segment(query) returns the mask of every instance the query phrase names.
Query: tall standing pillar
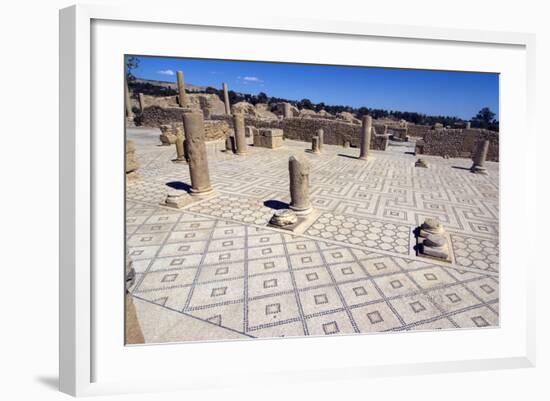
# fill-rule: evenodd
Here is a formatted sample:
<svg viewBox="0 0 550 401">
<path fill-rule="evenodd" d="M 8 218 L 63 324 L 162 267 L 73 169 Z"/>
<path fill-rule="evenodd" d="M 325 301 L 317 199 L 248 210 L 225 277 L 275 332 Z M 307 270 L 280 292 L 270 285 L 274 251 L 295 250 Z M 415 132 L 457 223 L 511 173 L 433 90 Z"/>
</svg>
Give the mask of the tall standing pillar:
<svg viewBox="0 0 550 401">
<path fill-rule="evenodd" d="M 131 101 L 130 94 L 128 86 L 127 80 L 125 80 L 125 99 L 126 117 L 129 118 L 133 118 L 132 106 Z"/>
<path fill-rule="evenodd" d="M 360 141 L 360 152 L 359 159 L 363 160 L 367 160 L 370 144 L 371 139 L 372 123 L 372 116 L 364 115 L 362 121 L 362 126 L 360 136 L 361 134 Z"/>
<path fill-rule="evenodd" d="M 139 101 L 140 111 L 143 113 L 145 106 L 145 101 L 143 93 L 139 93 Z"/>
<path fill-rule="evenodd" d="M 234 122 L 234 126 L 236 147 L 236 154 L 243 155 L 247 153 L 247 146 L 245 132 L 245 124 L 244 115 L 240 113 L 236 113 L 233 118 Z"/>
<path fill-rule="evenodd" d="M 292 117 L 291 107 L 290 103 L 285 103 L 287 102 L 283 103 L 283 118 L 288 118 Z"/>
<path fill-rule="evenodd" d="M 321 151 L 323 150 L 324 138 L 324 130 L 321 128 L 317 130 L 317 137 L 319 138 L 319 142 L 318 145 L 319 151 Z"/>
<path fill-rule="evenodd" d="M 307 215 L 313 210 L 309 199 L 309 177 L 310 167 L 308 161 L 302 158 L 299 159 L 293 156 L 289 157 L 289 174 L 291 202 L 289 206 L 297 215 Z"/>
<path fill-rule="evenodd" d="M 177 71 L 177 83 L 179 96 L 178 98 L 179 106 L 181 107 L 185 107 L 187 103 L 187 101 L 185 89 L 184 76 L 182 71 Z"/>
<path fill-rule="evenodd" d="M 213 190 L 210 181 L 205 140 L 204 126 L 202 112 L 187 110 L 183 113 L 185 136 L 185 150 L 187 151 L 189 168 L 191 180 L 191 195 L 209 195 Z"/>
<path fill-rule="evenodd" d="M 225 111 L 226 115 L 230 115 L 231 113 L 230 103 L 229 100 L 228 87 L 226 83 L 223 83 L 223 87 L 224 101 Z"/>
<path fill-rule="evenodd" d="M 487 155 L 490 142 L 489 140 L 485 140 L 480 142 L 474 155 L 473 160 L 473 164 L 470 170 L 474 173 L 483 174 L 487 174 L 485 166 L 486 157 Z"/>
</svg>

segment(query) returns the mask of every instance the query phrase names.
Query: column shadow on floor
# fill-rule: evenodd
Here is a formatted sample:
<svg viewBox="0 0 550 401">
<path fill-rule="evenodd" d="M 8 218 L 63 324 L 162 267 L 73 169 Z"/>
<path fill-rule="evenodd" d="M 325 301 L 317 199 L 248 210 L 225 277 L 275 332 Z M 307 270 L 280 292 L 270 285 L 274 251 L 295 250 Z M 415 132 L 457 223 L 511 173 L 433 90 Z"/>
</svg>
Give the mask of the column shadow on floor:
<svg viewBox="0 0 550 401">
<path fill-rule="evenodd" d="M 277 200 L 268 200 L 264 202 L 264 206 L 268 207 L 275 210 L 285 209 L 289 208 L 289 204 L 288 203 Z"/>
<path fill-rule="evenodd" d="M 359 158 L 360 157 L 344 154 L 337 154 L 337 156 L 353 159 L 354 159 L 358 160 Z"/>
<path fill-rule="evenodd" d="M 166 183 L 166 186 L 176 190 L 182 190 L 187 192 L 190 193 L 192 188 L 189 184 L 182 182 L 176 181 L 172 181 L 174 182 L 170 182 Z"/>
</svg>

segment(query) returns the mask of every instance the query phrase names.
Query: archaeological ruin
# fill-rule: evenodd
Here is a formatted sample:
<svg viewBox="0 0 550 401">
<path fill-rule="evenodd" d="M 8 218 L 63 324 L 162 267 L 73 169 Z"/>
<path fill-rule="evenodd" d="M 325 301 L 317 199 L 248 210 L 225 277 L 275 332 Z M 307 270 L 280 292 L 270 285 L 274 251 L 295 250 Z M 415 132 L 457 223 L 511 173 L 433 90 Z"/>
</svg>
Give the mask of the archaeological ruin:
<svg viewBox="0 0 550 401">
<path fill-rule="evenodd" d="M 266 103 L 230 102 L 234 97 L 227 83 L 220 83 L 215 91 L 194 90 L 189 74 L 177 70 L 172 94 L 164 96 L 135 92 L 131 83 L 125 84 L 126 142 L 126 217 L 128 276 L 127 315 L 127 343 L 148 343 L 236 339 L 486 327 L 499 325 L 499 227 L 498 220 L 499 162 L 499 132 L 472 127 L 468 121 L 461 126 L 421 125 L 406 120 L 302 108 L 285 101 Z"/>
</svg>

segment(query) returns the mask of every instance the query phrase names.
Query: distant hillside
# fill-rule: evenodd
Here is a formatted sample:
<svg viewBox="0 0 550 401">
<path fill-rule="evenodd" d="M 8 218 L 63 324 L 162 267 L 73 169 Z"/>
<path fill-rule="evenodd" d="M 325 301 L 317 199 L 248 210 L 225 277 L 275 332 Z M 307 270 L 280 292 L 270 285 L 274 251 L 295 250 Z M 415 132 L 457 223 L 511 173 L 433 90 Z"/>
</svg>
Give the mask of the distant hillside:
<svg viewBox="0 0 550 401">
<path fill-rule="evenodd" d="M 411 123 L 422 125 L 433 125 L 437 123 L 447 126 L 458 126 L 465 125 L 465 120 L 454 116 L 428 115 L 416 112 L 380 109 L 364 107 L 357 108 L 345 105 L 330 105 L 323 103 L 313 103 L 308 99 L 294 100 L 268 96 L 266 93 L 261 92 L 256 95 L 229 90 L 229 100 L 232 105 L 241 102 L 245 102 L 255 105 L 259 103 L 273 104 L 287 102 L 300 109 L 313 110 L 317 112 L 323 110 L 333 115 L 343 112 L 353 113 L 358 119 L 367 114 L 376 119 L 405 120 Z M 178 94 L 176 82 L 170 82 L 136 78 L 128 84 L 133 97 L 137 99 L 137 93 L 154 96 L 173 96 Z M 484 121 L 479 113 L 471 119 L 471 127 L 476 128 L 483 128 L 499 132 L 499 121 L 494 119 L 494 115 L 489 109 L 485 107 L 480 113 L 486 109 L 488 113 L 493 115 Z M 198 86 L 185 82 L 186 92 L 215 94 L 223 100 L 223 91 L 220 83 L 220 88 Z"/>
<path fill-rule="evenodd" d="M 177 91 L 177 82 L 171 82 L 155 80 L 151 80 L 139 78 L 135 78 L 130 85 L 134 84 L 141 85 L 145 85 L 150 84 L 159 87 L 167 88 L 172 90 Z M 186 90 L 190 92 L 204 92 L 207 88 L 203 86 L 198 86 L 187 83 L 185 83 Z"/>
</svg>

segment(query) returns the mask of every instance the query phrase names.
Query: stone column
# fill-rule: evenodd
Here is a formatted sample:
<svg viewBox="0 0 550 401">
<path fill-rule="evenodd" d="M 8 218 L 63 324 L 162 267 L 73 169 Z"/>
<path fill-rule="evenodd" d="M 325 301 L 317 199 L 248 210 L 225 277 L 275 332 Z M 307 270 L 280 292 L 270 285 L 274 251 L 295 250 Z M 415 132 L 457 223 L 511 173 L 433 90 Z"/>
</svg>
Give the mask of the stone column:
<svg viewBox="0 0 550 401">
<path fill-rule="evenodd" d="M 143 113 L 145 107 L 145 103 L 144 96 L 142 93 L 139 93 L 139 101 L 140 111 Z"/>
<path fill-rule="evenodd" d="M 471 123 L 472 122 L 468 121 L 466 123 L 466 129 L 471 129 Z"/>
<path fill-rule="evenodd" d="M 176 145 L 177 158 L 173 161 L 176 163 L 185 163 L 186 161 L 185 153 L 184 142 L 185 141 L 183 135 L 178 135 L 176 136 L 175 147 Z"/>
<path fill-rule="evenodd" d="M 197 111 L 195 112 L 188 109 L 183 113 L 184 127 L 186 138 L 185 142 L 188 155 L 188 162 L 191 180 L 191 195 L 207 195 L 214 192 L 210 182 L 206 148 L 204 136 L 204 126 L 202 113 Z"/>
<path fill-rule="evenodd" d="M 229 100 L 228 87 L 226 83 L 223 83 L 224 102 L 225 108 L 225 113 L 230 116 L 231 112 L 230 104 Z"/>
<path fill-rule="evenodd" d="M 362 121 L 362 126 L 360 136 L 361 134 L 360 141 L 360 152 L 359 159 L 363 160 L 367 160 L 370 144 L 371 139 L 372 123 L 372 116 L 364 115 Z"/>
<path fill-rule="evenodd" d="M 473 160 L 473 164 L 471 168 L 472 172 L 480 174 L 487 174 L 486 170 L 485 165 L 486 158 L 490 142 L 489 140 L 485 140 L 480 142 L 474 155 Z"/>
<path fill-rule="evenodd" d="M 311 204 L 309 198 L 309 176 L 310 166 L 306 159 L 298 159 L 292 155 L 289 159 L 290 193 L 291 197 L 290 209 L 294 211 L 298 215 L 308 215 L 312 210 Z"/>
<path fill-rule="evenodd" d="M 288 118 L 292 117 L 291 106 L 290 104 L 285 102 L 284 104 L 283 102 L 283 118 Z"/>
<path fill-rule="evenodd" d="M 131 103 L 130 92 L 129 90 L 127 81 L 125 79 L 125 99 L 126 117 L 129 118 L 133 118 L 132 105 Z"/>
<path fill-rule="evenodd" d="M 178 98 L 180 107 L 185 107 L 187 103 L 187 100 L 185 90 L 185 86 L 183 72 L 181 71 L 177 71 L 177 83 L 179 96 Z"/>
<path fill-rule="evenodd" d="M 243 155 L 247 153 L 247 146 L 245 132 L 245 124 L 244 115 L 240 113 L 234 115 L 233 122 L 234 120 L 234 125 L 236 148 L 236 154 Z"/>
<path fill-rule="evenodd" d="M 312 148 L 311 150 L 313 154 L 319 154 L 320 152 L 320 139 L 318 136 L 314 136 L 313 138 L 312 136 Z"/>
<path fill-rule="evenodd" d="M 319 139 L 319 147 L 318 145 L 319 151 L 321 151 L 323 150 L 324 138 L 324 131 L 322 128 L 317 130 L 317 136 Z"/>
</svg>

